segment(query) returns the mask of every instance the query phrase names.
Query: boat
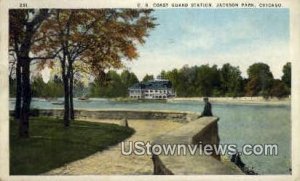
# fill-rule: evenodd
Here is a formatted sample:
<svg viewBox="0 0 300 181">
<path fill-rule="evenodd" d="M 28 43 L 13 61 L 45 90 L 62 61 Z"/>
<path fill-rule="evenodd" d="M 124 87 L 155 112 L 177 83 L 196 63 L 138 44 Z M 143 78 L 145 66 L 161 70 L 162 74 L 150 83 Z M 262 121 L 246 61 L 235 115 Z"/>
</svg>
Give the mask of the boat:
<svg viewBox="0 0 300 181">
<path fill-rule="evenodd" d="M 88 100 L 90 98 L 87 96 L 82 96 L 77 99 L 79 100 Z"/>
</svg>

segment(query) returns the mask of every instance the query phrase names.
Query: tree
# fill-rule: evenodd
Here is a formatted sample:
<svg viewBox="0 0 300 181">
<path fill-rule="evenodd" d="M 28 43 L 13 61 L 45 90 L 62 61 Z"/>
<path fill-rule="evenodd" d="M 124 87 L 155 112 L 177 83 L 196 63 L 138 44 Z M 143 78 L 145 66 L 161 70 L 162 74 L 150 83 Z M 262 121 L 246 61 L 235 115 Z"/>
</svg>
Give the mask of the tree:
<svg viewBox="0 0 300 181">
<path fill-rule="evenodd" d="M 29 116 L 31 100 L 30 73 L 30 64 L 32 60 L 48 58 L 39 56 L 33 57 L 30 56 L 32 46 L 37 43 L 40 39 L 35 39 L 35 35 L 38 34 L 38 31 L 43 22 L 47 19 L 50 13 L 48 9 L 24 9 L 20 10 L 12 9 L 9 12 L 9 47 L 10 54 L 14 54 L 16 58 L 16 97 L 15 116 L 18 121 L 19 118 L 19 135 L 21 138 L 25 138 L 29 137 Z"/>
<path fill-rule="evenodd" d="M 219 71 L 216 65 L 211 66 L 207 65 L 196 66 L 190 67 L 187 64 L 180 69 L 174 69 L 171 71 L 162 71 L 161 74 L 165 78 L 171 81 L 174 88 L 178 96 L 188 97 L 195 96 L 209 96 L 213 95 L 216 96 L 220 96 L 220 76 Z"/>
<path fill-rule="evenodd" d="M 239 67 L 234 67 L 227 63 L 228 64 L 224 64 L 220 70 L 220 76 L 221 86 L 223 93 L 224 94 L 235 97 L 241 94 L 242 88 L 242 81 L 241 72 L 239 69 Z"/>
<path fill-rule="evenodd" d="M 121 77 L 116 71 L 112 71 L 112 70 L 108 72 L 108 76 L 110 81 L 108 85 L 106 87 L 106 93 L 107 97 L 122 97 L 126 96 L 127 90 L 127 89 L 122 81 Z"/>
<path fill-rule="evenodd" d="M 283 72 L 283 74 L 281 78 L 281 79 L 286 85 L 290 90 L 291 86 L 291 62 L 286 63 L 283 67 L 283 71 L 282 69 Z"/>
<path fill-rule="evenodd" d="M 246 95 L 252 97 L 258 95 L 258 94 L 260 90 L 260 85 L 258 77 L 254 77 L 251 79 L 249 79 L 246 85 L 245 89 Z"/>
<path fill-rule="evenodd" d="M 179 73 L 177 69 L 173 69 L 172 71 L 163 71 L 165 72 L 164 77 L 166 79 L 167 79 L 172 82 L 173 88 L 175 88 L 175 90 L 176 90 L 179 84 L 178 79 L 179 81 L 178 77 L 179 79 Z"/>
<path fill-rule="evenodd" d="M 152 75 L 150 75 L 146 74 L 143 79 L 142 82 L 146 82 L 152 80 L 154 80 L 154 76 Z"/>
<path fill-rule="evenodd" d="M 32 95 L 35 97 L 41 97 L 45 98 L 54 97 L 52 98 L 58 97 L 62 97 L 63 95 L 63 85 L 61 81 L 58 77 L 54 76 L 54 78 L 49 80 L 46 84 L 40 75 L 36 75 L 38 76 L 33 77 L 32 86 L 31 84 L 32 90 Z"/>
<path fill-rule="evenodd" d="M 161 80 L 162 79 L 166 79 L 167 75 L 167 72 L 164 70 L 163 69 L 160 73 Z"/>
<path fill-rule="evenodd" d="M 268 65 L 263 63 L 254 63 L 248 68 L 247 72 L 249 77 L 249 81 L 246 86 L 247 87 L 248 87 L 247 91 L 250 91 L 245 94 L 254 95 L 252 96 L 260 95 L 266 98 L 268 97 L 270 93 L 269 92 L 271 88 L 273 80 L 273 76 Z M 247 85 L 250 84 L 252 85 Z M 255 84 L 255 88 L 254 86 Z"/>
<path fill-rule="evenodd" d="M 273 84 L 271 89 L 270 94 L 272 97 L 282 98 L 288 95 L 289 95 L 289 90 L 287 86 L 286 87 L 285 83 L 280 80 L 277 79 L 273 81 Z"/>
<path fill-rule="evenodd" d="M 80 61 L 85 72 L 92 73 L 100 82 L 105 75 L 104 70 L 112 68 L 120 68 L 124 66 L 122 62 L 123 59 L 132 60 L 138 57 L 136 45 L 144 43 L 149 30 L 155 27 L 154 18 L 150 16 L 151 10 L 115 9 L 87 10 L 75 10 L 56 10 L 54 15 L 43 25 L 42 32 L 46 34 L 53 32 L 56 36 L 47 40 L 44 44 L 50 51 L 62 49 L 58 55 L 60 61 L 65 92 L 65 102 L 64 123 L 65 127 L 69 126 L 70 119 L 74 119 L 73 94 L 74 72 L 74 62 Z"/>
<path fill-rule="evenodd" d="M 195 96 L 200 92 L 195 89 L 199 88 L 197 86 L 197 70 L 198 68 L 196 66 L 192 67 L 184 66 L 180 71 L 180 72 L 182 76 L 181 83 L 182 85 L 181 90 L 182 90 L 186 91 L 183 93 L 187 95 L 185 96 Z"/>
<path fill-rule="evenodd" d="M 162 71 L 161 74 L 162 77 L 171 81 L 172 85 L 176 92 L 178 96 L 186 97 L 187 96 L 192 96 L 190 92 L 190 89 L 192 89 L 193 85 L 188 86 L 188 84 L 192 83 L 194 81 L 190 77 L 190 75 L 196 72 L 191 73 L 190 68 L 189 69 L 188 65 L 183 66 L 180 70 L 176 69 L 174 69 L 171 71 Z M 186 88 L 190 87 L 189 88 L 189 89 Z"/>
<path fill-rule="evenodd" d="M 107 76 L 107 81 L 104 85 L 100 82 L 96 81 L 92 84 L 90 94 L 94 97 L 106 97 L 110 98 L 115 97 L 123 97 L 127 96 L 128 88 L 132 85 L 138 82 L 138 80 L 135 74 L 127 70 L 123 71 L 120 76 L 116 71 L 108 71 Z"/>
<path fill-rule="evenodd" d="M 216 65 L 214 65 L 211 67 L 208 65 L 202 65 L 196 69 L 196 74 L 195 89 L 194 91 L 198 92 L 198 95 L 201 96 L 213 96 L 211 95 L 219 96 L 220 94 L 220 75 Z"/>
<path fill-rule="evenodd" d="M 133 72 L 129 72 L 128 70 L 124 70 L 121 74 L 120 77 L 122 82 L 127 89 L 134 84 L 139 82 L 138 78 L 136 76 Z M 126 91 L 127 93 L 127 90 Z"/>
</svg>

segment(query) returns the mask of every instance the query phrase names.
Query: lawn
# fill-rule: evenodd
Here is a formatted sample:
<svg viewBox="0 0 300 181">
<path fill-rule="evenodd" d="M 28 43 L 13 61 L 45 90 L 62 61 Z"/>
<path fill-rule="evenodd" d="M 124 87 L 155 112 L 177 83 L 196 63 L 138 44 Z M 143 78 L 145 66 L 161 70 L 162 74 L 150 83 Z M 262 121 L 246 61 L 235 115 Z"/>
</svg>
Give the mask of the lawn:
<svg viewBox="0 0 300 181">
<path fill-rule="evenodd" d="M 18 123 L 14 120 L 10 120 L 10 175 L 33 175 L 43 173 L 55 168 L 62 166 L 67 163 L 86 157 L 96 152 L 101 151 L 111 146 L 116 144 L 129 137 L 134 133 L 134 129 L 119 126 L 114 124 L 96 123 L 81 121 L 74 121 L 69 128 L 63 128 L 63 121 L 54 118 L 42 117 L 32 117 L 30 121 L 30 138 L 26 139 L 22 139 L 18 138 Z"/>
</svg>

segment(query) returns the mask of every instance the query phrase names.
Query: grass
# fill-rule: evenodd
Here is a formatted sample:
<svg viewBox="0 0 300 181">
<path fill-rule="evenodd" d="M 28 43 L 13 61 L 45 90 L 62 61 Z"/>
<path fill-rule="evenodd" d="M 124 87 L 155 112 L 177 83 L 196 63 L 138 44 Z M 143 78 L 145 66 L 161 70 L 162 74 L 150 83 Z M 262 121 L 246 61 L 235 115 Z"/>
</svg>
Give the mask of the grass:
<svg viewBox="0 0 300 181">
<path fill-rule="evenodd" d="M 74 121 L 69 128 L 63 128 L 63 121 L 54 118 L 42 117 L 32 117 L 30 120 L 30 138 L 26 139 L 22 139 L 18 138 L 18 123 L 14 120 L 10 120 L 10 175 L 34 175 L 43 173 L 73 161 L 84 158 L 96 152 L 101 151 L 109 147 L 118 143 L 132 135 L 135 131 L 132 129 L 119 126 L 114 124 L 98 123 L 94 123 L 82 121 Z"/>
</svg>

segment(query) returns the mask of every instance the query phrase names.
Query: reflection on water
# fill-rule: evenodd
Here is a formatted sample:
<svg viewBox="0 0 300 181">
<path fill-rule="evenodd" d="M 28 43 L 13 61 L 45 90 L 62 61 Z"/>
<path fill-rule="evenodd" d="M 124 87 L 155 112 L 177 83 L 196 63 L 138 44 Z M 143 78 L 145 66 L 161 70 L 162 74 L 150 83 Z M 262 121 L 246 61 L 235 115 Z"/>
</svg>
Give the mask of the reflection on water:
<svg viewBox="0 0 300 181">
<path fill-rule="evenodd" d="M 219 126 L 219 133 L 221 141 L 221 144 L 228 143 L 238 144 L 237 145 L 240 150 L 243 144 L 278 144 L 278 156 L 242 156 L 243 161 L 250 167 L 254 167 L 254 170 L 261 174 L 289 174 L 289 169 L 291 166 L 291 132 L 290 105 L 259 105 L 215 104 L 213 103 L 213 114 L 220 117 Z M 118 102 L 105 99 L 91 99 L 88 101 L 84 101 L 74 100 L 74 104 L 75 108 L 109 109 L 158 110 L 174 110 L 200 112 L 203 110 L 203 103 L 198 101 L 170 102 L 166 103 L 158 102 Z M 63 108 L 63 105 L 56 105 L 42 99 L 33 99 L 32 104 L 32 108 Z M 14 105 L 14 100 L 10 100 L 10 109 L 13 109 Z M 63 101 L 63 98 L 60 98 L 54 102 Z"/>
</svg>

